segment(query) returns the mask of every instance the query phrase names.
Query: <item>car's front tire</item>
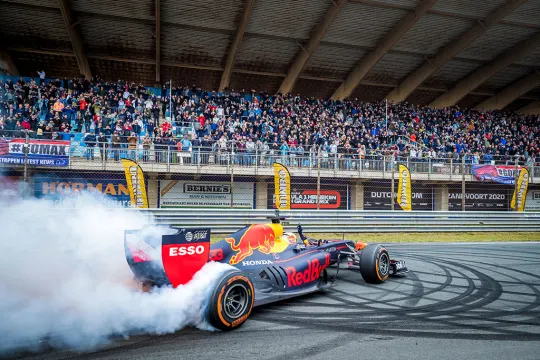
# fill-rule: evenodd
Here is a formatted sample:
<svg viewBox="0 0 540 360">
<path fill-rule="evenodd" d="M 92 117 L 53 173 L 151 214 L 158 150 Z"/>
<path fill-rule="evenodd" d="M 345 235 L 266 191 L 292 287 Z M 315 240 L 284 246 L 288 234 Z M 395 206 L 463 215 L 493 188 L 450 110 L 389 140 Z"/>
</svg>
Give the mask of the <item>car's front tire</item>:
<svg viewBox="0 0 540 360">
<path fill-rule="evenodd" d="M 387 250 L 383 246 L 375 244 L 370 244 L 363 249 L 360 256 L 360 272 L 363 278 L 367 283 L 378 284 L 384 282 L 388 278 L 390 271 L 390 257 Z"/>
<path fill-rule="evenodd" d="M 252 310 L 255 298 L 253 285 L 249 279 L 239 270 L 232 270 L 224 275 L 218 282 L 212 292 L 207 310 L 207 320 L 211 325 L 220 330 L 232 330 L 242 325 L 248 318 Z"/>
</svg>

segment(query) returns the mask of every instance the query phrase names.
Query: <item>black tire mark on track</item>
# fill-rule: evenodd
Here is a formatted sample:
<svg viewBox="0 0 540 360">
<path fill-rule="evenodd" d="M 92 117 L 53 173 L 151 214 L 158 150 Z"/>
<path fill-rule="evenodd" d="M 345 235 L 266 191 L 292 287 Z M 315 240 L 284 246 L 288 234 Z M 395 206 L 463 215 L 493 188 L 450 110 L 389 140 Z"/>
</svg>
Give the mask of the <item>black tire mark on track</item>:
<svg viewBox="0 0 540 360">
<path fill-rule="evenodd" d="M 431 328 L 455 332 L 421 332 L 425 337 L 471 339 L 476 337 L 495 339 L 540 339 L 540 335 L 508 328 L 526 325 L 539 326 L 532 318 L 527 321 L 498 319 L 520 313 L 527 313 L 536 308 L 540 291 L 530 284 L 510 283 L 525 286 L 531 289 L 533 293 L 505 291 L 500 282 L 486 274 L 483 270 L 516 280 L 518 279 L 502 272 L 489 270 L 482 266 L 473 267 L 463 263 L 475 263 L 468 260 L 455 261 L 432 256 L 427 259 L 423 254 L 408 254 L 408 258 L 431 264 L 442 270 L 445 274 L 435 274 L 431 272 L 409 272 L 409 279 L 396 281 L 403 287 L 413 289 L 408 292 L 402 290 L 362 283 L 358 280 L 345 278 L 340 281 L 361 287 L 399 295 L 393 299 L 377 300 L 372 297 L 355 294 L 333 288 L 333 292 L 344 295 L 347 299 L 334 295 L 329 295 L 331 299 L 344 303 L 343 311 L 322 312 L 320 319 L 310 319 L 308 312 L 301 314 L 284 311 L 272 311 L 272 320 L 262 313 L 261 320 L 305 327 L 331 326 L 336 319 L 320 320 L 329 317 L 338 318 L 337 322 L 350 331 L 359 332 L 358 327 L 369 323 L 370 332 L 376 331 L 378 323 L 386 324 L 396 322 L 420 322 L 424 329 Z M 512 301 L 500 298 L 504 293 L 535 297 L 532 302 L 519 300 L 519 304 L 525 306 L 513 311 L 495 311 L 490 309 L 478 315 L 477 310 L 486 310 L 486 306 L 498 301 Z M 418 336 L 419 332 L 413 331 L 414 334 L 405 335 L 406 331 L 402 330 L 388 329 L 384 326 L 388 335 Z M 443 278 L 445 282 L 423 280 L 419 276 L 435 276 Z M 442 292 L 457 295 L 445 300 L 437 299 L 436 295 Z M 414 306 L 422 299 L 426 299 L 434 303 L 421 306 Z M 496 334 L 473 334 L 475 330 L 494 332 Z M 353 306 L 360 306 L 362 311 L 348 311 Z M 455 280 L 467 281 L 466 285 L 451 283 Z M 484 254 L 478 253 L 478 258 L 490 258 Z M 332 303 L 332 309 L 339 310 L 340 306 Z M 493 263 L 477 262 L 487 266 L 494 266 Z M 506 266 L 507 271 L 520 271 Z M 414 277 L 411 285 L 408 281 L 411 277 L 411 273 Z M 326 306 L 320 303 L 315 305 L 309 303 L 305 305 Z M 436 285 L 426 288 L 423 284 Z M 403 300 L 405 305 L 395 304 Z M 526 275 L 538 276 L 525 271 Z M 360 302 L 349 300 L 357 298 Z M 469 252 L 466 256 L 475 256 Z M 389 307 L 380 309 L 380 305 Z M 469 324 L 475 320 L 478 324 Z"/>
</svg>

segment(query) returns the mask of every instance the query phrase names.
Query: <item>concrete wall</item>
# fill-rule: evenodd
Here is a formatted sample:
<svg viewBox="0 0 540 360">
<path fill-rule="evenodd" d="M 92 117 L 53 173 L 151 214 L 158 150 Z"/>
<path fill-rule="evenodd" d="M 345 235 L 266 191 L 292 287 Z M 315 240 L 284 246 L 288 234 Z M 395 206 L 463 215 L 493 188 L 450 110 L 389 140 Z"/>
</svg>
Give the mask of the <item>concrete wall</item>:
<svg viewBox="0 0 540 360">
<path fill-rule="evenodd" d="M 156 175 L 151 175 L 148 177 L 147 192 L 148 200 L 150 209 L 151 208 L 157 208 L 158 206 L 158 189 L 159 189 L 157 177 Z"/>
<path fill-rule="evenodd" d="M 364 185 L 360 183 L 356 183 L 358 184 L 352 184 L 350 188 L 351 192 L 350 196 L 351 200 L 350 209 L 353 210 L 363 210 L 364 206 Z"/>
<path fill-rule="evenodd" d="M 448 190 L 448 186 L 446 185 L 438 185 L 437 187 L 436 185 L 434 192 L 435 192 L 434 197 L 434 210 L 439 211 L 448 211 L 449 207 Z"/>
</svg>

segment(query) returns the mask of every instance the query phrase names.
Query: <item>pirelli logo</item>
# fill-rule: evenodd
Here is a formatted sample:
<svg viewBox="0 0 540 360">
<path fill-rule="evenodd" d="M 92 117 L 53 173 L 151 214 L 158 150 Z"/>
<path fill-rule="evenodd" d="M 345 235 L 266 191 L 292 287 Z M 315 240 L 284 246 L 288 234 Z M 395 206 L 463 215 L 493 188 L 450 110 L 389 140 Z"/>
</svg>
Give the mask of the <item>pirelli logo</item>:
<svg viewBox="0 0 540 360">
<path fill-rule="evenodd" d="M 193 184 L 185 183 L 184 186 L 184 193 L 195 193 L 218 194 L 228 194 L 231 192 L 231 188 L 229 184 Z"/>
</svg>

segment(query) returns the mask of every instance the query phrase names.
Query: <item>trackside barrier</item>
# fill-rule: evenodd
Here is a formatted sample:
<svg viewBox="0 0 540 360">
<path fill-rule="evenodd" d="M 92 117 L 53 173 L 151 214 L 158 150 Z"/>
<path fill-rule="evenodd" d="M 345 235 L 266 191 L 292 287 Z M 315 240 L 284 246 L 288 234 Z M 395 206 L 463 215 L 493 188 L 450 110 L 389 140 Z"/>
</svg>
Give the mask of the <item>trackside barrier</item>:
<svg viewBox="0 0 540 360">
<path fill-rule="evenodd" d="M 346 210 L 336 211 L 294 210 L 292 211 L 281 211 L 279 215 L 286 218 L 283 223 L 286 230 L 295 231 L 298 224 L 302 224 L 305 232 L 320 233 L 349 233 L 404 232 L 495 232 L 507 231 L 514 232 L 520 231 L 533 232 L 540 231 L 540 212 L 527 213 L 505 212 L 450 212 L 446 211 L 432 212 L 361 211 L 354 211 Z M 229 233 L 249 224 L 269 222 L 268 218 L 276 215 L 275 210 L 207 209 L 203 210 L 189 209 L 149 209 L 139 211 L 152 216 L 158 224 L 190 227 L 207 226 L 212 228 L 213 233 Z"/>
</svg>

